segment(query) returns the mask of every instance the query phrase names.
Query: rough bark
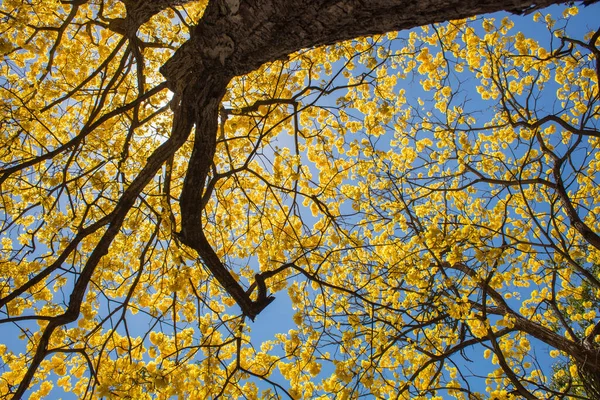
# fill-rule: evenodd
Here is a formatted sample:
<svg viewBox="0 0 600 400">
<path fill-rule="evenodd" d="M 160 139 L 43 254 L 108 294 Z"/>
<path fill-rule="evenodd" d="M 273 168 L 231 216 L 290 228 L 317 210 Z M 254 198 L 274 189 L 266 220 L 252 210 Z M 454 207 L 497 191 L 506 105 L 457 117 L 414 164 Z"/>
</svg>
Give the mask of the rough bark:
<svg viewBox="0 0 600 400">
<path fill-rule="evenodd" d="M 362 1 L 358 0 L 318 1 L 300 0 L 292 2 L 285 0 L 245 1 L 239 3 L 239 7 L 230 7 L 226 12 L 221 4 L 238 2 L 230 0 L 211 1 L 188 42 L 180 48 L 161 70 L 173 87 L 184 82 L 183 77 L 197 76 L 207 64 L 217 63 L 223 72 L 233 75 L 240 75 L 250 72 L 266 62 L 273 61 L 303 48 L 329 44 L 362 36 L 378 34 L 439 22 L 503 10 L 519 13 L 526 12 L 558 2 L 554 0 L 533 1 L 529 0 L 481 0 L 436 0 L 420 1 L 392 0 Z"/>
</svg>

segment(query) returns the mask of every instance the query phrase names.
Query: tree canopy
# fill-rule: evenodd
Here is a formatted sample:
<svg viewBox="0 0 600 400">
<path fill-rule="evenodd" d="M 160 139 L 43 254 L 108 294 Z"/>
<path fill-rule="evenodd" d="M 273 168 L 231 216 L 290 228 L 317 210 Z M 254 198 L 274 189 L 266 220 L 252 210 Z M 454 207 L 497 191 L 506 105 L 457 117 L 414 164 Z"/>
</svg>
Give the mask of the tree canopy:
<svg viewBox="0 0 600 400">
<path fill-rule="evenodd" d="M 352 398 L 563 399 L 600 398 L 600 191 L 598 173 L 600 166 L 600 26 L 580 26 L 579 14 L 600 12 L 598 4 L 581 9 L 571 3 L 552 14 L 542 8 L 554 1 L 438 2 L 371 1 L 103 0 L 44 1 L 4 0 L 0 5 L 0 110 L 0 327 L 0 398 L 40 398 L 67 391 L 80 398 Z M 545 39 L 535 39 L 515 27 L 514 14 L 526 14 Z M 511 14 L 472 17 L 503 9 Z"/>
</svg>

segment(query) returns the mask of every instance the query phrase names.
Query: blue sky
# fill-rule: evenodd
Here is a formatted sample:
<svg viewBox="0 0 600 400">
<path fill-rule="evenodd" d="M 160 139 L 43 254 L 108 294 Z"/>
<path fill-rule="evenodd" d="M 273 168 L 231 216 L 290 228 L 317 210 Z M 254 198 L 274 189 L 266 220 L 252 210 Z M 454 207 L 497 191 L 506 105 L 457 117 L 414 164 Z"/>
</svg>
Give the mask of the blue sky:
<svg viewBox="0 0 600 400">
<path fill-rule="evenodd" d="M 261 342 L 272 339 L 276 333 L 284 333 L 295 326 L 292 321 L 293 313 L 290 302 L 283 291 L 278 294 L 276 301 L 261 313 L 252 327 L 251 339 L 254 345 L 259 346 Z M 596 29 L 600 12 L 600 5 L 594 5 L 587 8 L 582 8 L 579 16 L 575 17 L 569 25 L 569 32 L 574 36 L 579 36 L 591 29 Z M 548 39 L 548 32 L 544 29 L 542 24 L 533 24 L 531 15 L 522 17 L 510 15 L 510 17 L 515 23 L 514 31 L 522 31 L 527 36 L 538 38 L 542 41 Z M 18 352 L 23 350 L 23 342 L 15 339 L 20 330 L 13 326 L 2 326 L 3 341 L 11 350 Z M 548 356 L 547 348 L 542 345 L 535 351 L 542 365 L 549 366 L 555 361 Z M 479 354 L 472 354 L 473 362 L 469 368 L 481 374 L 485 373 L 488 364 L 477 360 Z M 61 389 L 55 389 L 52 393 L 53 398 L 61 398 L 67 399 L 74 397 L 62 393 Z M 562 13 L 563 7 L 555 6 L 542 11 L 544 14 L 548 12 L 558 14 Z M 290 145 L 289 140 L 285 139 L 278 142 L 281 147 Z M 419 94 L 416 84 L 411 90 L 411 95 Z M 494 16 L 500 19 L 506 14 L 501 13 Z M 136 323 L 143 325 L 145 321 L 137 319 Z M 31 330 L 35 329 L 36 323 L 31 323 Z M 323 373 L 329 372 L 325 368 Z"/>
</svg>

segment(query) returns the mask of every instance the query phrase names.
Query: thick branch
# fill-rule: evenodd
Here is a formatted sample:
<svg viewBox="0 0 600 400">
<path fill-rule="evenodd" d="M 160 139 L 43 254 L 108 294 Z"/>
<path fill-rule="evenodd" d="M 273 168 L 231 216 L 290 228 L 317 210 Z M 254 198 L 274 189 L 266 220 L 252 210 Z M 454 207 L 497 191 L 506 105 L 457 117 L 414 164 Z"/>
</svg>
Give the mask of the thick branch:
<svg viewBox="0 0 600 400">
<path fill-rule="evenodd" d="M 458 270 L 478 281 L 481 287 L 495 302 L 494 313 L 500 315 L 512 317 L 513 323 L 513 327 L 519 331 L 526 333 L 547 344 L 568 354 L 575 359 L 579 363 L 596 372 L 600 372 L 600 349 L 586 347 L 580 343 L 577 343 L 539 324 L 524 317 L 510 308 L 506 303 L 501 295 L 480 279 L 476 272 L 462 263 L 451 264 L 444 261 L 444 267 Z M 490 307 L 484 304 L 485 309 Z"/>
<path fill-rule="evenodd" d="M 109 28 L 114 31 L 129 37 L 134 37 L 140 26 L 151 19 L 154 15 L 158 14 L 164 10 L 173 7 L 183 5 L 192 1 L 193 0 L 122 0 L 126 7 L 127 13 L 126 18 L 118 18 L 111 20 Z"/>
<path fill-rule="evenodd" d="M 280 59 L 301 49 L 348 40 L 358 37 L 385 33 L 440 22 L 504 10 L 517 13 L 535 8 L 544 7 L 561 1 L 554 0 L 459 0 L 439 1 L 373 0 L 368 2 L 359 0 L 317 0 L 296 0 L 291 5 L 289 0 L 249 0 L 240 2 L 239 8 L 225 10 L 220 5 L 223 0 L 209 2 L 203 17 L 188 40 L 160 70 L 174 89 L 204 68 L 208 60 L 212 60 L 235 76 L 245 74 L 268 62 Z"/>
<path fill-rule="evenodd" d="M 180 199 L 180 204 L 182 219 L 180 237 L 182 242 L 196 250 L 206 266 L 217 280 L 240 307 L 243 313 L 253 320 L 274 298 L 266 296 L 266 290 L 259 291 L 259 297 L 254 302 L 223 264 L 205 236 L 202 220 L 202 200 L 208 176 L 216 148 L 216 134 L 218 126 L 218 118 L 221 101 L 226 89 L 227 84 L 231 78 L 220 71 L 213 71 L 205 73 L 201 83 L 191 90 L 186 90 L 186 96 L 182 98 L 182 104 L 196 104 L 196 110 L 195 119 L 196 129 L 194 145 L 188 166 Z"/>
</svg>

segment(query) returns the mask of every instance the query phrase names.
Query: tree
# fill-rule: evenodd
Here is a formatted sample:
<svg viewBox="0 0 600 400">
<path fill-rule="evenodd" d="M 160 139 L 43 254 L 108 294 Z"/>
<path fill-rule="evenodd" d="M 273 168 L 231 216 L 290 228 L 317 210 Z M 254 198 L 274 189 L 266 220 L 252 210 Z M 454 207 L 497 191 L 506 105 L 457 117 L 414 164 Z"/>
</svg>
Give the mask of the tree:
<svg viewBox="0 0 600 400">
<path fill-rule="evenodd" d="M 511 19 L 459 20 L 497 10 L 533 13 L 554 1 L 448 2 L 353 1 L 265 2 L 161 0 L 30 2 L 12 0 L 2 2 L 2 166 L 0 172 L 2 204 L 1 323 L 19 331 L 22 344 L 3 345 L 1 395 L 6 398 L 44 397 L 56 384 L 82 398 L 101 397 L 312 397 L 328 393 L 344 398 L 365 395 L 413 398 L 447 395 L 471 399 L 484 397 L 468 364 L 469 358 L 489 357 L 493 369 L 483 377 L 491 398 L 593 396 L 600 376 L 598 302 L 600 295 L 598 217 L 598 93 L 600 29 L 581 38 L 568 36 L 564 25 L 578 8 L 568 7 L 560 21 L 543 18 L 553 39 L 548 48 L 511 30 Z M 255 348 L 249 320 L 265 325 L 264 312 L 288 290 L 297 327 Z M 534 339 L 569 364 L 553 382 L 532 348 Z M 399 79 L 420 84 L 418 99 L 397 88 Z M 402 37 L 394 31 L 448 20 Z M 482 100 L 474 109 L 468 89 L 474 83 Z M 582 286 L 589 299 L 574 306 L 568 299 L 582 297 Z"/>
</svg>

